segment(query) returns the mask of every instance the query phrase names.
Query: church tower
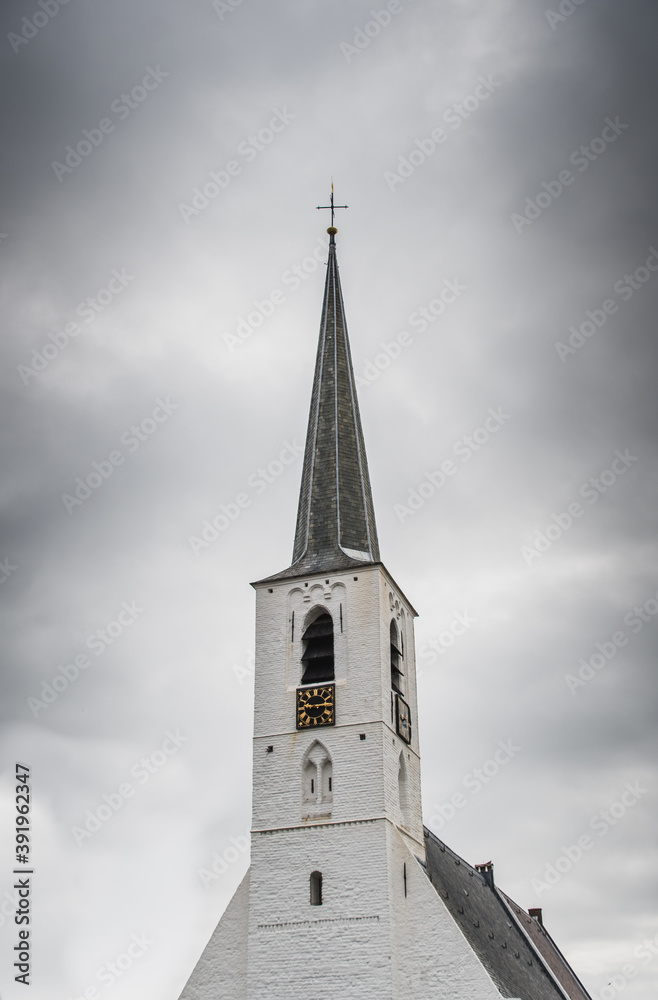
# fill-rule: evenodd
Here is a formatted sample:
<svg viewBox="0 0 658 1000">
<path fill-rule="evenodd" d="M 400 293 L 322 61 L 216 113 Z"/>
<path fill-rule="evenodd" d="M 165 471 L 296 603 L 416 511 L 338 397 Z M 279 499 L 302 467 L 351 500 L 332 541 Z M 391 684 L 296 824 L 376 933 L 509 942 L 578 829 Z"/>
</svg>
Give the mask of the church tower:
<svg viewBox="0 0 658 1000">
<path fill-rule="evenodd" d="M 289 568 L 256 584 L 256 655 L 252 856 L 247 997 L 335 999 L 338 992 L 359 998 L 396 996 L 392 912 L 408 896 L 411 868 L 424 859 L 413 630 L 414 609 L 381 562 L 336 254 L 335 229 L 331 226 L 326 282 L 303 468 L 292 564 Z"/>
<path fill-rule="evenodd" d="M 489 926 L 512 928 L 511 915 L 493 888 L 493 871 L 478 872 L 446 849 L 422 824 L 413 607 L 380 559 L 372 497 L 339 276 L 332 211 L 326 279 L 292 559 L 290 567 L 256 583 L 256 633 L 251 864 L 181 995 L 181 1000 L 495 1000 L 506 981 L 504 996 L 536 1000 L 554 1000 L 565 995 L 552 982 L 541 992 L 533 984 L 527 994 L 495 966 L 500 948 Z M 482 936 L 482 951 L 468 939 L 472 932 Z M 463 919 L 464 905 L 480 908 Z M 466 882 L 454 889 L 457 869 Z"/>
</svg>

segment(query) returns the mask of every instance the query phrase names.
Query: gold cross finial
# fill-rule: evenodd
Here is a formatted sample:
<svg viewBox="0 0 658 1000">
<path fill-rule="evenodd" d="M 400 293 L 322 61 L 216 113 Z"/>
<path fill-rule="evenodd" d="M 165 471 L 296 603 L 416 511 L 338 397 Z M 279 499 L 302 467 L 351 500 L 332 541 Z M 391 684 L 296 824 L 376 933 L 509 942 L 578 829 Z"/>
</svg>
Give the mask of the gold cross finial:
<svg viewBox="0 0 658 1000">
<path fill-rule="evenodd" d="M 334 205 L 334 190 L 333 179 L 331 185 L 331 193 L 330 204 L 326 206 L 317 206 L 318 211 L 328 209 L 331 211 L 331 227 L 335 232 L 334 221 L 335 209 L 346 209 L 350 206 L 344 205 Z"/>
</svg>

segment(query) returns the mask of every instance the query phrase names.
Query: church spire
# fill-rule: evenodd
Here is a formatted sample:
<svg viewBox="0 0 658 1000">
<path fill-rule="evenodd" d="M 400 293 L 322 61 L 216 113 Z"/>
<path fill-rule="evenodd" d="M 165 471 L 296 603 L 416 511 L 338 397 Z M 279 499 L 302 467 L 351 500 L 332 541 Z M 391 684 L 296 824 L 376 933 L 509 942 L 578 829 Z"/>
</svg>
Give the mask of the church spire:
<svg viewBox="0 0 658 1000">
<path fill-rule="evenodd" d="M 292 568 L 304 572 L 346 568 L 358 562 L 379 562 L 379 551 L 372 498 L 336 254 L 335 228 L 332 224 L 328 230 L 330 241 L 326 280 L 297 519 Z"/>
<path fill-rule="evenodd" d="M 327 231 L 330 237 L 329 254 L 300 493 L 292 565 L 281 576 L 337 570 L 379 561 L 379 550 L 370 483 L 336 255 L 336 228 L 332 225 Z"/>
</svg>

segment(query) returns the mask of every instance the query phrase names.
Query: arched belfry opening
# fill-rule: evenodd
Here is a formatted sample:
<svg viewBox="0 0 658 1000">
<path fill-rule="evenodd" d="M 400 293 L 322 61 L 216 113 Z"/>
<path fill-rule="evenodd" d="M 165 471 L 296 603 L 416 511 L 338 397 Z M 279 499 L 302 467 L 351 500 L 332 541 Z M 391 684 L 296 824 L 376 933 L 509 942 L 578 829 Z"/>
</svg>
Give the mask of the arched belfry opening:
<svg viewBox="0 0 658 1000">
<path fill-rule="evenodd" d="M 304 756 L 302 767 L 302 794 L 303 802 L 308 806 L 316 806 L 328 809 L 333 801 L 333 766 L 331 756 L 327 749 L 321 742 L 316 740 L 312 744 Z"/>
<path fill-rule="evenodd" d="M 391 687 L 393 691 L 403 695 L 404 691 L 403 652 L 403 645 L 395 621 L 391 621 L 390 628 L 390 658 L 391 680 Z"/>
<path fill-rule="evenodd" d="M 334 638 L 333 621 L 331 615 L 323 611 L 318 616 L 313 618 L 302 635 L 302 655 L 301 659 L 303 667 L 301 684 L 322 683 L 334 680 Z"/>
</svg>

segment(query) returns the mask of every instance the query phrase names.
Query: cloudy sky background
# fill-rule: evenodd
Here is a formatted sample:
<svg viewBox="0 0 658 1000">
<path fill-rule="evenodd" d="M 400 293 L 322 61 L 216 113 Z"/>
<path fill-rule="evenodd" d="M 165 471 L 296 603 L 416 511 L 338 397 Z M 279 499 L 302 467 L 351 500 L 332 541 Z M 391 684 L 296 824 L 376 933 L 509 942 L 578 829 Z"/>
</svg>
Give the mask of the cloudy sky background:
<svg viewBox="0 0 658 1000">
<path fill-rule="evenodd" d="M 42 8 L 11 0 L 2 13 L 3 201 L 0 215 L 3 324 L 2 614 L 4 627 L 0 800 L 0 898 L 13 884 L 13 762 L 30 764 L 33 777 L 33 993 L 42 1000 L 80 996 L 92 986 L 116 1000 L 175 1000 L 249 861 L 241 846 L 250 821 L 253 595 L 248 583 L 290 563 L 301 459 L 260 488 L 257 474 L 305 434 L 324 273 L 312 255 L 330 220 L 314 206 L 325 203 L 334 176 L 339 212 L 339 261 L 357 375 L 407 329 L 414 339 L 360 394 L 383 560 L 416 607 L 425 814 L 436 832 L 471 863 L 494 859 L 497 882 L 523 906 L 543 906 L 546 925 L 594 994 L 631 964 L 636 972 L 622 992 L 627 1000 L 653 1000 L 658 986 L 658 956 L 644 961 L 635 950 L 656 935 L 656 618 L 634 632 L 623 616 L 656 597 L 656 272 L 631 295 L 613 289 L 658 247 L 655 41 L 658 17 L 653 1 L 589 0 L 550 26 L 545 0 L 412 0 L 359 52 L 344 48 L 383 5 L 343 0 L 244 0 L 227 13 L 207 0 L 72 1 L 35 32 L 21 22 Z M 242 492 L 252 501 L 214 543 L 195 554 L 188 539 Z M 541 557 L 525 560 L 521 548 L 578 499 L 584 512 Z M 94 835 L 77 844 L 72 830 L 126 781 L 135 793 Z M 412 515 L 395 514 L 428 473 L 452 456 L 458 471 Z M 622 628 L 629 642 L 573 694 L 565 679 Z M 465 789 L 464 780 L 510 738 L 522 749 L 477 795 Z M 62 497 L 118 449 L 124 460 L 86 501 L 67 511 Z M 575 179 L 520 233 L 511 218 L 567 168 Z M 619 310 L 562 361 L 555 346 L 612 297 Z M 0 992 L 4 1000 L 24 995 L 10 968 L 16 927 L 3 915 L 0 926 Z M 458 281 L 466 290 L 423 333 L 409 321 L 447 282 Z M 106 117 L 115 127 L 74 169 L 58 177 L 53 165 Z M 92 663 L 48 707 L 30 708 L 63 666 L 86 651 Z M 533 886 L 578 838 L 589 833 L 594 845 L 550 890 Z M 453 448 L 482 425 L 491 407 L 510 415 L 468 463 Z M 286 296 L 246 341 L 236 345 L 227 335 L 277 288 Z M 241 168 L 198 215 L 180 210 L 231 159 Z M 594 504 L 579 493 L 627 448 L 635 459 Z M 583 171 L 570 155 L 602 134 L 607 117 L 627 127 Z M 116 619 L 125 601 L 141 610 L 99 657 L 86 640 Z M 403 181 L 385 179 L 439 125 L 447 136 Z M 78 320 L 81 332 L 36 374 L 25 374 L 53 333 Z M 639 781 L 639 800 L 601 836 L 589 824 Z M 279 110 L 289 123 L 253 157 L 237 151 Z M 116 270 L 126 284 L 90 323 L 75 311 L 107 287 Z M 162 81 L 128 114 L 110 106 L 141 83 L 151 67 Z M 455 129 L 448 110 L 473 95 L 482 76 L 494 91 Z M 146 781 L 139 767 L 176 730 L 186 739 Z M 135 934 L 145 951 L 112 985 L 106 965 L 125 952 Z M 429 642 L 446 645 L 457 613 L 476 620 L 441 656 L 429 656 Z M 468 803 L 447 823 L 438 810 L 461 789 Z M 215 854 L 231 861 L 222 877 L 202 882 Z M 156 426 L 151 418 L 158 400 L 170 401 L 170 415 Z M 307 260 L 298 289 L 284 276 Z M 144 423 L 143 441 L 133 446 L 130 427 Z"/>
</svg>

